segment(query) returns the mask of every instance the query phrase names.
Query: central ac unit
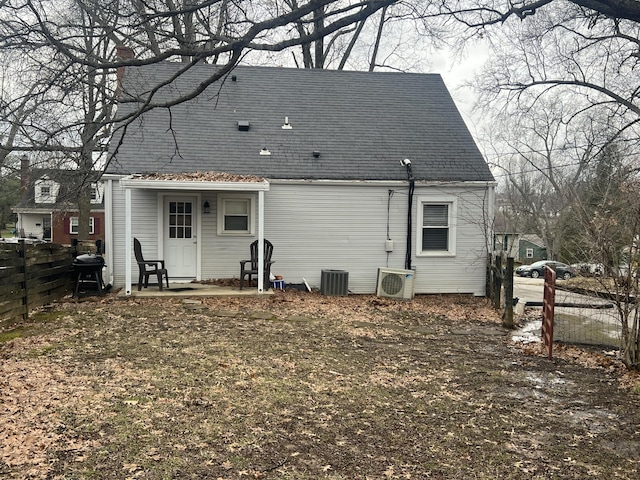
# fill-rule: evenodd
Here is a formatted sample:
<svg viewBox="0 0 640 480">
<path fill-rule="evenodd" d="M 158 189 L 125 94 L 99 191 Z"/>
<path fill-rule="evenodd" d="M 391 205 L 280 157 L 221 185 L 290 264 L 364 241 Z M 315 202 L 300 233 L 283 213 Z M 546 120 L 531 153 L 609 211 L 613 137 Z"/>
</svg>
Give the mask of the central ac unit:
<svg viewBox="0 0 640 480">
<path fill-rule="evenodd" d="M 414 289 L 415 271 L 411 270 L 380 268 L 378 269 L 377 292 L 377 296 L 402 299 L 408 300 L 414 298 Z"/>
</svg>

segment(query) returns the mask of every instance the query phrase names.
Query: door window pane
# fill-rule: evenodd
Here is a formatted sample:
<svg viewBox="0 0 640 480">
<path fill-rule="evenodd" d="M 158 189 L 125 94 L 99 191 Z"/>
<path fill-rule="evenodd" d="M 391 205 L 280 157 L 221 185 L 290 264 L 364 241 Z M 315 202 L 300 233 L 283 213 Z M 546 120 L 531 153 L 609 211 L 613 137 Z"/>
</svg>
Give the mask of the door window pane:
<svg viewBox="0 0 640 480">
<path fill-rule="evenodd" d="M 171 201 L 169 204 L 169 214 L 168 218 L 169 238 L 192 238 L 192 202 L 175 202 Z"/>
</svg>

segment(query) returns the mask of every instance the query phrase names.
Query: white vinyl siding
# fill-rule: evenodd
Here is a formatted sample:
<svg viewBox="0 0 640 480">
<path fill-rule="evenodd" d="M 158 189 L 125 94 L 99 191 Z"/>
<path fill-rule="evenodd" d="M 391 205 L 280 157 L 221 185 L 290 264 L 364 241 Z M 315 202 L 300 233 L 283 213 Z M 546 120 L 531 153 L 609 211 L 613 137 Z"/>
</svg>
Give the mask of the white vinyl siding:
<svg viewBox="0 0 640 480">
<path fill-rule="evenodd" d="M 373 184 L 357 183 L 346 185 L 270 181 L 270 190 L 264 194 L 264 236 L 274 244 L 272 273 L 283 276 L 287 284 L 307 282 L 313 287 L 320 287 L 321 271 L 325 269 L 344 270 L 349 273 L 349 290 L 356 294 L 375 294 L 377 267 L 404 268 L 407 233 L 407 186 L 395 184 Z M 485 295 L 487 243 L 481 219 L 485 217 L 487 186 L 428 186 L 416 185 L 411 236 L 413 241 L 412 266 L 416 269 L 415 293 L 467 293 Z M 249 244 L 258 237 L 256 218 L 250 221 L 255 231 L 251 234 L 220 234 L 223 208 L 218 204 L 225 198 L 251 199 L 250 214 L 257 212 L 257 194 L 251 193 L 199 192 L 203 201 L 208 200 L 212 213 L 200 215 L 201 233 L 198 240 L 201 250 L 200 280 L 238 278 L 240 271 L 239 261 L 249 258 Z M 453 205 L 451 214 L 450 249 L 455 246 L 455 255 L 417 255 L 418 246 L 414 240 L 420 235 L 423 215 L 420 201 Z M 132 235 L 140 239 L 147 255 L 154 257 L 158 252 L 158 191 L 132 189 Z M 114 255 L 115 281 L 119 286 L 124 283 L 124 214 L 124 191 L 118 187 L 114 189 Z M 393 242 L 393 251 L 386 252 L 387 230 Z M 133 279 L 137 278 L 137 266 L 133 265 Z"/>
<path fill-rule="evenodd" d="M 160 258 L 163 254 L 158 252 L 159 239 L 158 224 L 158 191 L 132 189 L 131 194 L 133 207 L 131 213 L 132 236 L 138 238 L 142 244 L 145 256 L 149 258 Z M 112 245 L 114 285 L 124 286 L 125 280 L 125 265 L 126 241 L 133 242 L 133 239 L 125 239 L 125 190 L 114 180 L 113 185 L 113 233 Z M 131 247 L 132 257 L 132 279 L 137 282 L 138 274 L 138 268 L 133 253 L 133 247 Z"/>
</svg>

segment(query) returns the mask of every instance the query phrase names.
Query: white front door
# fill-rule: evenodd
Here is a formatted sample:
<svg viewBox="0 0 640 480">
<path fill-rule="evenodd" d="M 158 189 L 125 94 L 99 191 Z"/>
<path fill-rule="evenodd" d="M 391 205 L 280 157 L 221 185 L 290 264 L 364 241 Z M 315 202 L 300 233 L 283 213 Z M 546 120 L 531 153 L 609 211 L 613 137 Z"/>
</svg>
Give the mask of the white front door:
<svg viewBox="0 0 640 480">
<path fill-rule="evenodd" d="M 164 208 L 164 258 L 170 279 L 179 278 L 191 279 L 196 278 L 197 268 L 196 205 L 198 205 L 196 197 L 165 197 Z"/>
</svg>

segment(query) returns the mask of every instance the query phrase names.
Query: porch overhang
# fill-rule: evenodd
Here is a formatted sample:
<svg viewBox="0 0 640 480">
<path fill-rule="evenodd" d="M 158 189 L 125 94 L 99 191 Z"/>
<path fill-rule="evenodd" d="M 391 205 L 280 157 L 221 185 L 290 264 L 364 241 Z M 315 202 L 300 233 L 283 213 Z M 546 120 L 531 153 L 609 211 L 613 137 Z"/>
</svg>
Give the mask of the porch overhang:
<svg viewBox="0 0 640 480">
<path fill-rule="evenodd" d="M 128 240 L 126 244 L 126 260 L 125 295 L 131 295 L 132 280 L 131 276 L 132 260 L 132 243 L 133 239 L 131 222 L 132 202 L 132 190 L 185 191 L 219 191 L 258 192 L 258 197 L 257 207 L 259 252 L 258 267 L 258 293 L 263 293 L 269 287 L 264 285 L 264 251 L 263 247 L 264 239 L 264 192 L 269 191 L 270 185 L 267 180 L 257 177 L 246 177 L 238 176 L 229 180 L 225 176 L 220 180 L 216 179 L 216 173 L 211 176 L 194 174 L 183 176 L 160 175 L 160 178 L 137 175 L 131 175 L 120 178 L 119 182 L 121 187 L 125 190 L 125 236 Z"/>
<path fill-rule="evenodd" d="M 212 191 L 210 190 L 223 191 L 268 191 L 270 187 L 269 181 L 265 180 L 255 182 L 241 181 L 234 182 L 230 181 L 185 180 L 153 179 L 140 178 L 136 176 L 128 176 L 120 179 L 120 185 L 126 189 L 142 189 L 165 190 L 188 190 L 193 191 L 194 189 Z"/>
</svg>

